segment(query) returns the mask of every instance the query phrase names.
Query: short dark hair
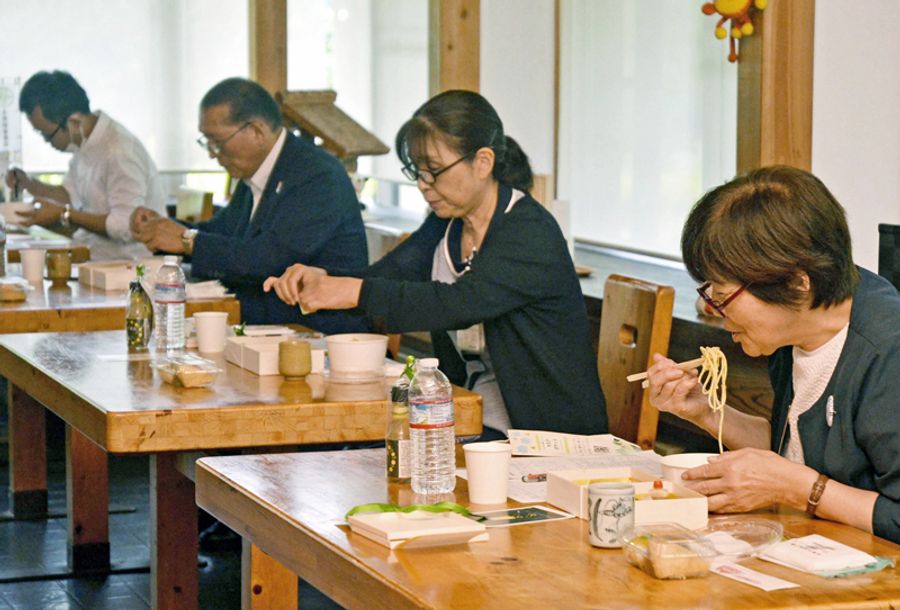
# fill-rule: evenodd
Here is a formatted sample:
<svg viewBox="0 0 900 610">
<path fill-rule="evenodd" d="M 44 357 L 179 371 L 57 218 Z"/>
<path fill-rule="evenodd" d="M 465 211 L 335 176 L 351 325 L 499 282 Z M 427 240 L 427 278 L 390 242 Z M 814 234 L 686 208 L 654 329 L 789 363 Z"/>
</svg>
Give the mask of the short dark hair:
<svg viewBox="0 0 900 610">
<path fill-rule="evenodd" d="M 90 114 L 90 105 L 88 97 L 85 91 L 73 77 L 67 72 L 57 70 L 52 72 L 43 71 L 35 73 L 25 83 L 21 91 L 19 99 L 19 107 L 21 111 L 29 115 L 39 106 L 46 119 L 59 125 L 72 114 L 76 112 Z"/>
<path fill-rule="evenodd" d="M 248 79 L 234 77 L 223 80 L 211 88 L 203 97 L 200 104 L 201 111 L 217 105 L 227 104 L 229 108 L 231 123 L 242 123 L 255 119 L 260 119 L 267 123 L 273 130 L 277 130 L 282 124 L 282 118 L 278 105 L 271 95 L 259 84 Z"/>
<path fill-rule="evenodd" d="M 422 105 L 400 129 L 396 137 L 396 149 L 398 157 L 404 167 L 413 167 L 425 158 L 425 145 L 431 138 L 441 139 L 461 155 L 469 155 L 484 147 L 492 149 L 495 155 L 493 175 L 497 181 L 526 192 L 533 186 L 533 175 L 528 158 L 515 140 L 504 134 L 503 124 L 496 111 L 484 97 L 474 92 L 463 90 L 450 90 L 437 95 Z"/>
<path fill-rule="evenodd" d="M 852 259 L 851 240 L 844 209 L 819 179 L 807 171 L 787 166 L 772 166 L 754 170 L 710 191 L 699 200 L 691 211 L 682 232 L 681 247 L 686 269 L 696 281 L 732 282 L 749 286 L 748 291 L 765 302 L 793 307 L 799 305 L 805 296 L 802 287 L 797 284 L 797 274 L 804 271 L 809 277 L 813 308 L 841 303 L 851 296 L 860 278 Z"/>
</svg>

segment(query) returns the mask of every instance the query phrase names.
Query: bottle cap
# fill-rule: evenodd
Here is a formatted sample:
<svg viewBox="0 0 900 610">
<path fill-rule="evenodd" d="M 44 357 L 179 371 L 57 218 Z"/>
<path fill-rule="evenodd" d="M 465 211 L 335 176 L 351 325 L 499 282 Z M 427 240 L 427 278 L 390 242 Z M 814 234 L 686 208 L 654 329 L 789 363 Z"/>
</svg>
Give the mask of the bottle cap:
<svg viewBox="0 0 900 610">
<path fill-rule="evenodd" d="M 439 358 L 422 358 L 417 361 L 417 368 L 439 368 Z"/>
</svg>

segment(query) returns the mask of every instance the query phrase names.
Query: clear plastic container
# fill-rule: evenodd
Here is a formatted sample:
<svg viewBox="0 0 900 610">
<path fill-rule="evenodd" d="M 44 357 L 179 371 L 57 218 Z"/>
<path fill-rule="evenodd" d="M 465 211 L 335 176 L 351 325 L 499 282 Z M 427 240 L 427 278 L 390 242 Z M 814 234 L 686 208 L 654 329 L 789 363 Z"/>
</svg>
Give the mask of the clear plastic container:
<svg viewBox="0 0 900 610">
<path fill-rule="evenodd" d="M 164 382 L 188 388 L 203 387 L 211 385 L 221 371 L 213 361 L 188 354 L 172 355 L 158 360 L 153 365 Z"/>
<path fill-rule="evenodd" d="M 705 539 L 712 543 L 718 554 L 734 561 L 759 554 L 771 545 L 782 540 L 783 534 L 783 525 L 777 521 L 739 515 L 710 518 L 706 528 L 698 533 Z"/>
<path fill-rule="evenodd" d="M 153 297 L 156 346 L 158 350 L 183 350 L 186 344 L 185 331 L 185 307 L 186 295 L 185 276 L 180 266 L 178 256 L 165 256 L 163 265 L 156 274 Z"/>
<path fill-rule="evenodd" d="M 425 358 L 417 361 L 417 369 L 408 391 L 410 437 L 412 441 L 411 470 L 411 486 L 414 493 L 427 495 L 448 493 L 455 488 L 455 426 L 452 387 L 448 379 L 438 369 L 439 361 L 435 358 Z"/>
<path fill-rule="evenodd" d="M 659 579 L 684 579 L 704 576 L 708 573 L 712 560 L 718 555 L 710 543 L 694 532 L 674 523 L 639 525 L 623 534 L 623 550 L 628 561 L 648 574 Z"/>
</svg>

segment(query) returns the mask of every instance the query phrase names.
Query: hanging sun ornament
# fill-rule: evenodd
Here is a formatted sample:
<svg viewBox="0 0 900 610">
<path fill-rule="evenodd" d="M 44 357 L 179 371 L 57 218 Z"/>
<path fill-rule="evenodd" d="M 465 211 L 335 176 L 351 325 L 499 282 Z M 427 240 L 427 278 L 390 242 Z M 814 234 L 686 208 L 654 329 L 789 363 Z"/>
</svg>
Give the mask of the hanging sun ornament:
<svg viewBox="0 0 900 610">
<path fill-rule="evenodd" d="M 707 15 L 720 14 L 721 18 L 716 25 L 715 34 L 718 39 L 724 39 L 729 33 L 730 52 L 728 58 L 731 63 L 736 62 L 739 56 L 736 50 L 735 40 L 739 40 L 744 36 L 753 35 L 754 29 L 751 19 L 751 14 L 756 11 L 760 11 L 766 8 L 769 0 L 716 0 L 712 2 L 708 2 L 702 5 L 702 12 Z M 726 31 L 722 24 L 730 20 L 730 31 Z"/>
</svg>

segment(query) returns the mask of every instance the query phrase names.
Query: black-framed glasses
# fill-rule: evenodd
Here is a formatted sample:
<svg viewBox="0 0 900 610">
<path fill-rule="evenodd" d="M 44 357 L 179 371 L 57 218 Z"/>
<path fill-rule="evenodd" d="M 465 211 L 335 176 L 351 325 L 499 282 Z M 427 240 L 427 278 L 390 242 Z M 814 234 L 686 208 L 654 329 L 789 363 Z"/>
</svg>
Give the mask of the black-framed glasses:
<svg viewBox="0 0 900 610">
<path fill-rule="evenodd" d="M 718 301 L 712 298 L 708 291 L 712 282 L 707 282 L 696 289 L 703 301 L 707 304 L 722 317 L 727 317 L 723 309 L 738 297 L 743 291 L 749 287 L 750 283 L 742 285 L 722 300 Z"/>
<path fill-rule="evenodd" d="M 405 177 L 414 182 L 418 182 L 419 180 L 428 185 L 433 185 L 439 176 L 461 162 L 472 157 L 472 153 L 461 157 L 455 161 L 444 167 L 436 170 L 429 170 L 421 169 L 415 166 L 404 166 L 401 170 Z"/>
<path fill-rule="evenodd" d="M 41 134 L 46 143 L 51 143 L 54 138 L 59 131 L 65 126 L 68 120 L 69 116 L 68 114 L 61 122 L 57 124 L 56 128 L 49 134 Z"/>
<path fill-rule="evenodd" d="M 202 135 L 196 139 L 197 144 L 204 149 L 216 156 L 220 155 L 225 145 L 240 132 L 251 124 L 253 121 L 247 121 L 228 136 L 220 142 L 209 139 L 206 135 Z"/>
</svg>

